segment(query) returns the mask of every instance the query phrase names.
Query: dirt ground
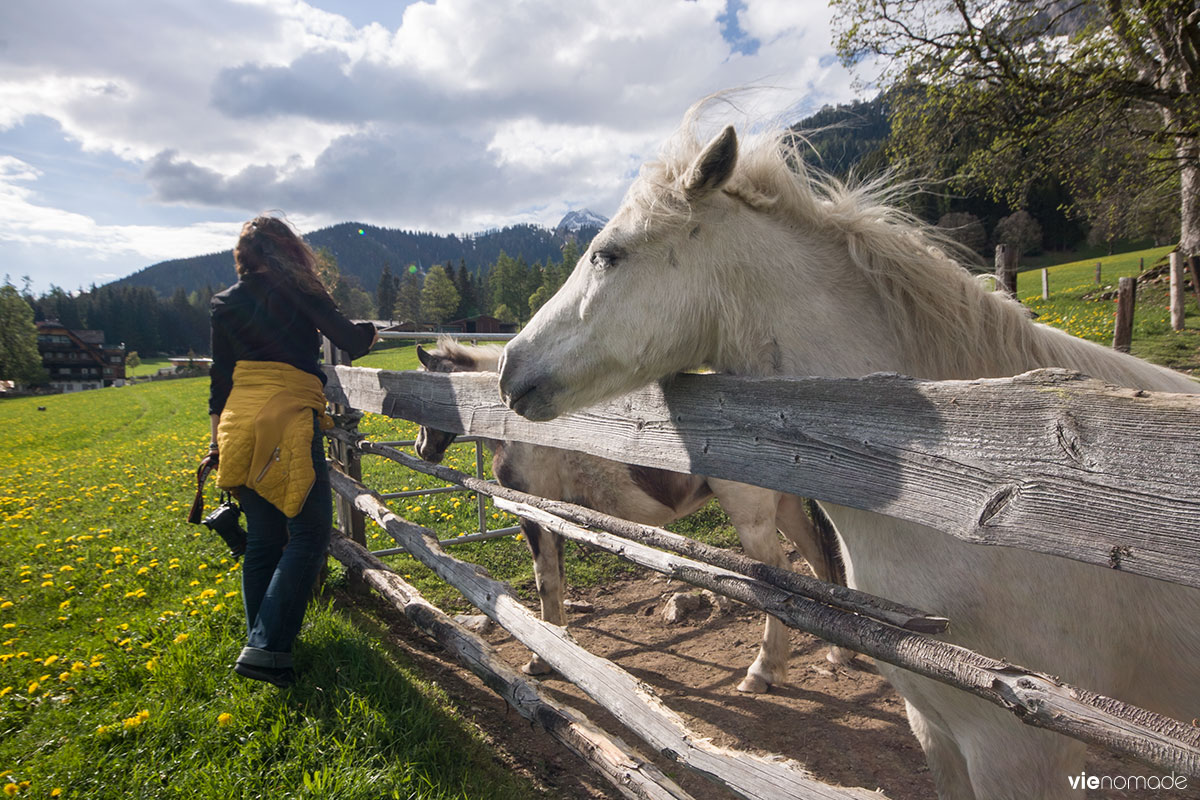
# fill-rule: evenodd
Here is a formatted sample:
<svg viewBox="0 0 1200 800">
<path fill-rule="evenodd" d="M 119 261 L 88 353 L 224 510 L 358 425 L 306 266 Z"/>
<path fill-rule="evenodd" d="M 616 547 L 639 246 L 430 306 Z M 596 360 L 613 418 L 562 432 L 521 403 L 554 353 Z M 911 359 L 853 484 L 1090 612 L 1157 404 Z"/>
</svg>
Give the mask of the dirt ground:
<svg viewBox="0 0 1200 800">
<path fill-rule="evenodd" d="M 919 745 L 908 729 L 902 700 L 876 672 L 870 659 L 861 656 L 849 666 L 834 667 L 825 660 L 826 645 L 808 635 L 792 630 L 791 684 L 762 695 L 742 695 L 734 689 L 755 656 L 762 629 L 762 614 L 735 603 L 721 614 L 702 609 L 678 623 L 668 625 L 661 613 L 670 596 L 693 587 L 652 575 L 605 587 L 567 591 L 583 610 L 570 613 L 570 631 L 580 645 L 619 664 L 637 678 L 654 687 L 665 703 L 684 718 L 693 731 L 723 746 L 756 752 L 781 754 L 800 762 L 823 782 L 878 789 L 891 800 L 914 800 L 937 797 Z M 623 797 L 600 775 L 549 736 L 523 719 L 469 672 L 448 661 L 437 644 L 413 629 L 399 613 L 388 616 L 396 642 L 451 696 L 459 699 L 462 711 L 484 733 L 505 765 L 541 785 L 550 797 L 574 800 Z M 645 754 L 654 755 L 645 744 L 567 682 L 552 674 L 540 682 L 551 697 L 580 711 Z M 698 800 L 725 800 L 736 795 L 658 756 L 655 763 Z M 1089 759 L 1088 774 L 1157 774 L 1100 752 Z M 514 667 L 527 661 L 528 650 L 495 626 L 484 635 Z M 1165 793 L 1090 792 L 1088 798 L 1150 797 Z M 1190 789 L 1164 794 L 1181 800 L 1200 797 Z"/>
</svg>

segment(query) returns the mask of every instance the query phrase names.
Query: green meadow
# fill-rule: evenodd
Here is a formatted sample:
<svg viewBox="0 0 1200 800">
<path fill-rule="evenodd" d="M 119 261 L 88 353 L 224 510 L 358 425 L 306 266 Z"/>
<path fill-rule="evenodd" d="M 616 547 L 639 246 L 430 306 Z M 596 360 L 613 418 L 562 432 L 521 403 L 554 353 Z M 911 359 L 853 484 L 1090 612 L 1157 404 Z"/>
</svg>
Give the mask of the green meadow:
<svg viewBox="0 0 1200 800">
<path fill-rule="evenodd" d="M 1172 247 L 1159 247 L 1116 255 L 1066 263 L 1048 268 L 1049 300 L 1042 300 L 1041 269 L 1033 269 L 1018 273 L 1017 296 L 1037 317 L 1038 322 L 1065 330 L 1075 336 L 1106 345 L 1112 344 L 1116 301 L 1095 298 L 1091 295 L 1115 290 L 1118 278 L 1138 275 L 1142 262 L 1147 269 L 1165 259 Z M 1195 372 L 1200 369 L 1200 318 L 1194 293 L 1186 298 L 1185 331 L 1174 332 L 1170 326 L 1168 287 L 1165 283 L 1138 286 L 1131 351 L 1135 355 L 1179 370 Z M 1095 269 L 1098 262 L 1101 266 L 1101 284 L 1095 284 Z"/>
<path fill-rule="evenodd" d="M 230 671 L 243 640 L 239 568 L 216 535 L 184 521 L 194 489 L 194 471 L 208 440 L 207 379 L 192 378 L 82 393 L 0 401 L 0 741 L 0 789 L 12 797 L 143 798 L 337 797 L 342 798 L 536 798 L 542 793 L 504 768 L 447 696 L 382 636 L 387 622 L 343 609 L 345 577 L 336 564 L 310 612 L 296 653 L 302 680 L 289 691 L 243 680 Z M 1052 267 L 1050 301 L 1041 301 L 1038 271 L 1019 275 L 1019 295 L 1042 321 L 1104 344 L 1110 340 L 1114 302 L 1092 299 L 1095 261 Z M 1133 350 L 1155 361 L 1186 369 L 1198 368 L 1200 316 L 1189 296 L 1189 331 L 1174 334 L 1167 325 L 1165 287 L 1141 287 Z M 393 510 L 449 539 L 476 530 L 477 514 L 473 494 L 452 493 L 393 501 Z M 518 536 L 455 546 L 452 552 L 510 583 L 527 599 L 535 597 L 530 559 Z M 568 545 L 568 582 L 581 586 L 610 580 L 627 570 L 614 558 Z M 368 455 L 363 463 L 365 483 L 382 492 L 429 488 L 438 482 Z M 464 601 L 411 558 L 391 555 L 388 561 L 435 602 L 451 612 L 468 610 Z M 720 509 L 713 505 L 673 528 L 723 546 L 737 542 Z M 357 365 L 391 369 L 416 368 L 415 349 L 411 343 L 385 342 Z M 412 439 L 416 426 L 368 414 L 360 429 L 374 439 Z M 1161 257 L 1162 248 L 1103 261 L 1105 284 Z M 475 468 L 474 446 L 453 446 L 445 463 L 468 473 Z M 514 518 L 487 508 L 490 527 L 515 525 Z M 372 550 L 393 544 L 380 529 L 370 527 Z"/>
<path fill-rule="evenodd" d="M 541 794 L 503 768 L 443 692 L 416 671 L 401 652 L 384 644 L 383 627 L 335 609 L 332 597 L 345 580 L 337 569 L 310 613 L 296 654 L 303 681 L 287 691 L 236 677 L 230 668 L 244 640 L 237 565 L 214 534 L 184 521 L 194 489 L 194 469 L 207 441 L 206 379 L 185 379 L 67 395 L 0 402 L 0 663 L 0 784 L 6 796 L 94 798 L 336 797 L 341 798 L 530 798 Z M 430 503 L 409 503 L 403 513 L 451 532 L 468 527 L 475 514 L 471 501 L 454 494 Z M 506 562 L 530 571 L 520 543 L 509 539 L 487 550 L 499 576 Z M 382 418 L 368 418 L 364 428 L 398 438 L 413 433 Z M 386 480 L 376 464 L 367 463 L 369 480 Z M 404 476 L 404 485 L 420 485 L 420 476 Z"/>
</svg>

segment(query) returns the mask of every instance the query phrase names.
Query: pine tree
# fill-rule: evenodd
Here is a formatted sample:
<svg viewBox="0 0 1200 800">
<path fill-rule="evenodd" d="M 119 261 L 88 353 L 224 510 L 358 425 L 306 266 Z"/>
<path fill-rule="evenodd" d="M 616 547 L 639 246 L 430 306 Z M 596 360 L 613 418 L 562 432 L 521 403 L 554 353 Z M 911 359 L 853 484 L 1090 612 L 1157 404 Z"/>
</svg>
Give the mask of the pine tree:
<svg viewBox="0 0 1200 800">
<path fill-rule="evenodd" d="M 421 308 L 424 319 L 440 324 L 449 320 L 458 306 L 460 298 L 452 280 L 441 265 L 432 266 L 426 276 L 421 294 Z"/>
<path fill-rule="evenodd" d="M 454 280 L 455 286 L 459 293 L 459 305 L 454 317 L 461 319 L 473 317 L 481 313 L 476 299 L 475 284 L 472 275 L 466 268 L 465 260 L 460 260 L 459 264 L 454 273 Z"/>
<path fill-rule="evenodd" d="M 390 271 L 390 265 L 385 263 L 376 292 L 376 302 L 379 318 L 385 320 L 392 320 L 397 298 L 396 280 Z"/>
<path fill-rule="evenodd" d="M 394 315 L 401 321 L 416 322 L 421 321 L 421 307 L 420 303 L 422 284 L 422 279 L 415 265 L 411 265 L 404 272 L 398 284 Z"/>
</svg>

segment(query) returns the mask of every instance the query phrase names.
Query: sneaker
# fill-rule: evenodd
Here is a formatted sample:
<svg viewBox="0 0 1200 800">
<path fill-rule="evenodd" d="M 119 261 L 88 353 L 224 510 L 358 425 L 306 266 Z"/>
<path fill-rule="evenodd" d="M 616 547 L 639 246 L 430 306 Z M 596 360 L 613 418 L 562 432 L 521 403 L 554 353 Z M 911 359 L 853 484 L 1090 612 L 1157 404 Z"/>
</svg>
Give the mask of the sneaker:
<svg viewBox="0 0 1200 800">
<path fill-rule="evenodd" d="M 234 671 L 241 676 L 251 679 L 266 682 L 281 688 L 291 687 L 296 681 L 296 676 L 293 668 L 270 668 L 238 662 L 234 666 Z"/>
</svg>

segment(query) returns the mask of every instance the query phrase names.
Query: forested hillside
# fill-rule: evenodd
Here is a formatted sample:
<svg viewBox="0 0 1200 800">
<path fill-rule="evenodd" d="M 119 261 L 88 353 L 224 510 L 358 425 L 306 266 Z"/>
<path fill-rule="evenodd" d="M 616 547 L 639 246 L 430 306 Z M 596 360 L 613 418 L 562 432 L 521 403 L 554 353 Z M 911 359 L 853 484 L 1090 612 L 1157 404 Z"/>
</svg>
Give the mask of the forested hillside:
<svg viewBox="0 0 1200 800">
<path fill-rule="evenodd" d="M 378 283 L 385 266 L 396 275 L 410 265 L 416 265 L 423 274 L 433 264 L 462 263 L 474 274 L 487 271 L 498 259 L 502 252 L 530 263 L 561 259 L 561 249 L 570 237 L 587 243 L 599 228 L 587 228 L 574 232 L 557 232 L 534 225 L 519 225 L 463 236 L 382 228 L 353 222 L 347 222 L 305 234 L 305 239 L 316 249 L 327 249 L 336 260 L 343 275 L 355 280 L 363 287 L 373 289 Z M 181 288 L 188 292 L 221 289 L 235 281 L 232 248 L 227 251 L 157 263 L 109 285 L 115 287 L 150 287 L 163 297 L 168 297 Z"/>
</svg>

